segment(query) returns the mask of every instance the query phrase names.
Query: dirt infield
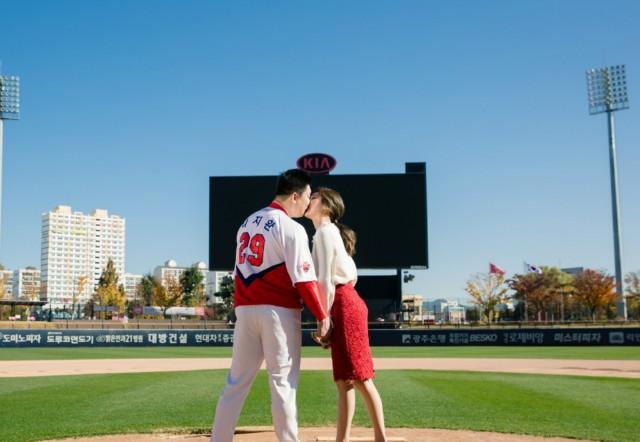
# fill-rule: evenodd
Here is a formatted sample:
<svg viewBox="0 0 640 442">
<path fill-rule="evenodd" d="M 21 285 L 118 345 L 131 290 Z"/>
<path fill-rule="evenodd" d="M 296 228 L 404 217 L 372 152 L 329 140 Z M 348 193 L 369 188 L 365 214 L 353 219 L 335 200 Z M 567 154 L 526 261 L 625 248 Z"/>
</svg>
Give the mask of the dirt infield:
<svg viewBox="0 0 640 442">
<path fill-rule="evenodd" d="M 537 374 L 595 376 L 640 378 L 640 360 L 573 360 L 551 359 L 510 359 L 488 358 L 376 358 L 374 363 L 377 370 L 388 370 L 407 369 L 524 373 Z M 230 365 L 230 358 L 181 358 L 179 359 L 125 359 L 7 361 L 0 362 L 0 377 L 23 377 L 117 373 L 179 371 L 222 369 L 228 369 Z M 331 370 L 331 360 L 327 358 L 302 358 L 302 370 Z"/>
<path fill-rule="evenodd" d="M 546 438 L 533 436 L 497 433 L 493 432 L 478 432 L 463 430 L 417 429 L 394 428 L 387 431 L 389 442 L 501 442 L 581 442 L 577 439 L 555 438 Z M 150 434 L 150 435 L 121 435 L 87 438 L 65 439 L 56 440 L 56 442 L 158 442 L 162 441 L 183 442 L 209 442 L 209 435 Z M 275 442 L 277 439 L 271 427 L 246 427 L 237 429 L 234 442 Z M 299 436 L 301 442 L 323 442 L 335 439 L 335 428 L 301 428 Z M 353 428 L 350 441 L 373 441 L 372 429 L 364 428 Z"/>
</svg>

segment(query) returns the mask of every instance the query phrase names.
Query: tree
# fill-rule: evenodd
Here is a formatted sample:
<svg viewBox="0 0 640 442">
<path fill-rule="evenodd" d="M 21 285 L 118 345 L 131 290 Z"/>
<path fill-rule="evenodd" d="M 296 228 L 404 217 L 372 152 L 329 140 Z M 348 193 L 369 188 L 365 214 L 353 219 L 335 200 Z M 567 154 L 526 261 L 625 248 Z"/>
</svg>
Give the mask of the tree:
<svg viewBox="0 0 640 442">
<path fill-rule="evenodd" d="M 615 283 L 614 277 L 598 271 L 590 269 L 587 269 L 576 275 L 574 284 L 575 288 L 575 298 L 589 313 L 591 320 L 595 322 L 598 312 L 606 313 L 607 309 L 614 305 L 616 300 Z"/>
<path fill-rule="evenodd" d="M 516 274 L 508 282 L 509 286 L 515 293 L 512 297 L 524 305 L 524 320 L 528 321 L 531 312 L 539 321 L 541 318 L 541 312 L 547 302 L 547 292 L 542 275 L 537 273 L 526 273 L 524 274 Z"/>
<path fill-rule="evenodd" d="M 465 317 L 467 321 L 472 322 L 476 322 L 480 320 L 480 316 L 477 308 L 466 308 L 465 311 Z"/>
<path fill-rule="evenodd" d="M 0 300 L 5 298 L 6 294 L 5 286 L 6 280 L 6 278 L 4 272 L 3 272 L 1 273 L 0 274 Z M 4 269 L 0 269 L 1 272 Z"/>
<path fill-rule="evenodd" d="M 504 275 L 495 273 L 478 273 L 471 278 L 467 283 L 466 290 L 472 298 L 472 303 L 478 306 L 482 313 L 484 318 L 490 323 L 498 318 L 499 313 L 495 307 L 507 299 L 506 293 L 508 289 L 504 284 L 505 280 Z"/>
<path fill-rule="evenodd" d="M 95 311 L 96 302 L 95 295 L 86 303 L 85 303 L 82 309 L 84 316 L 89 317 L 93 319 L 93 318 Z"/>
<path fill-rule="evenodd" d="M 144 306 L 149 306 L 153 305 L 154 299 L 154 278 L 152 274 L 148 273 L 142 276 L 140 283 L 136 287 L 136 297 L 140 299 Z"/>
<path fill-rule="evenodd" d="M 78 301 L 78 297 L 81 296 L 85 289 L 86 285 L 88 281 L 88 275 L 83 275 L 79 276 L 76 285 L 76 289 L 73 295 L 72 300 L 72 309 L 73 307 L 72 315 L 76 313 L 76 305 Z M 79 312 L 78 313 L 79 316 Z"/>
<path fill-rule="evenodd" d="M 574 290 L 573 282 L 575 278 L 571 274 L 564 272 L 558 267 L 541 266 L 542 270 L 543 279 L 548 295 L 549 304 L 547 305 L 546 312 L 550 312 L 554 313 L 554 317 L 558 317 L 563 321 L 565 318 L 565 304 L 569 301 L 568 298 L 573 294 Z"/>
<path fill-rule="evenodd" d="M 182 287 L 183 295 L 183 304 L 187 306 L 201 306 L 204 300 L 204 278 L 196 263 L 194 264 L 183 273 L 180 278 L 180 283 Z"/>
<path fill-rule="evenodd" d="M 636 297 L 640 297 L 640 270 L 636 272 L 630 272 L 626 275 L 625 279 L 625 283 L 627 284 L 626 290 L 629 296 Z"/>
<path fill-rule="evenodd" d="M 112 285 L 117 287 L 118 283 L 118 276 L 113 261 L 110 257 L 107 264 L 100 277 L 98 286 L 104 287 Z"/>
<path fill-rule="evenodd" d="M 95 303 L 101 306 L 108 306 L 115 307 L 118 312 L 123 311 L 126 300 L 126 294 L 124 288 L 121 284 L 118 284 L 118 278 L 113 261 L 109 258 L 107 265 L 101 274 L 97 288 L 93 298 Z"/>
<path fill-rule="evenodd" d="M 640 270 L 636 272 L 631 272 L 627 274 L 625 278 L 627 297 L 627 309 L 629 317 L 633 318 L 640 319 Z"/>
<path fill-rule="evenodd" d="M 179 305 L 182 297 L 182 286 L 176 277 L 169 273 L 164 276 L 164 285 L 154 277 L 153 297 L 154 303 L 161 308 L 163 315 L 166 315 L 166 310 L 171 307 Z"/>
<path fill-rule="evenodd" d="M 23 290 L 26 300 L 30 301 L 34 301 L 38 298 L 39 290 L 39 286 L 36 285 L 32 283 L 33 284 L 25 284 Z M 31 307 L 26 307 L 25 310 L 28 317 L 32 316 L 31 315 Z"/>
<path fill-rule="evenodd" d="M 541 321 L 543 313 L 547 315 L 557 311 L 559 317 L 564 321 L 565 313 L 565 305 L 566 297 L 573 292 L 573 276 L 562 271 L 556 267 L 548 267 L 544 266 L 541 273 L 536 273 L 516 274 L 508 282 L 509 286 L 515 293 L 513 298 L 519 301 L 524 307 L 524 312 L 525 320 L 529 320 L 529 316 L 532 312 L 537 321 Z"/>
<path fill-rule="evenodd" d="M 41 280 L 39 288 L 39 294 L 40 300 L 46 300 L 48 297 L 48 287 L 46 282 L 42 280 Z M 51 319 L 51 304 L 49 304 L 49 308 L 46 310 L 43 309 L 43 314 L 47 315 L 49 322 Z"/>
<path fill-rule="evenodd" d="M 97 303 L 101 306 L 107 306 L 116 307 L 116 312 L 123 312 L 126 300 L 126 295 L 123 290 L 121 286 L 107 285 L 109 286 L 98 286 L 95 296 Z"/>
<path fill-rule="evenodd" d="M 215 296 L 223 299 L 222 304 L 216 304 L 214 317 L 218 319 L 232 319 L 234 306 L 233 303 L 234 300 L 235 284 L 233 276 L 227 275 L 222 278 L 220 287 L 220 291 L 215 293 Z"/>
</svg>

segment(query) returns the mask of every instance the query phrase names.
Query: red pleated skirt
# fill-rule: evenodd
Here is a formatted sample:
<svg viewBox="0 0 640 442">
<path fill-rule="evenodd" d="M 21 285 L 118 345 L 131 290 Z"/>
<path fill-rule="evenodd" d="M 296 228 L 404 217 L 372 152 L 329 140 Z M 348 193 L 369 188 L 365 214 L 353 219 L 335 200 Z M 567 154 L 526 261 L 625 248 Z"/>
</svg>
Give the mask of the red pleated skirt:
<svg viewBox="0 0 640 442">
<path fill-rule="evenodd" d="M 374 371 L 368 336 L 368 310 L 365 303 L 360 297 L 352 284 L 336 286 L 334 302 L 331 309 L 331 316 L 334 327 L 331 338 L 331 351 L 334 380 L 365 380 L 374 378 Z"/>
</svg>

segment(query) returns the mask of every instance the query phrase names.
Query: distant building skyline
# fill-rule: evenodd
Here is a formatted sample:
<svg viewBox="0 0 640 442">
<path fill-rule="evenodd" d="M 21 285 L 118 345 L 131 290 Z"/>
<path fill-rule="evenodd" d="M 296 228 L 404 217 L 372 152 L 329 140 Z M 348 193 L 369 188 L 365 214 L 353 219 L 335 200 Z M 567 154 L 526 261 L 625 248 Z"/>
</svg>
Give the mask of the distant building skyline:
<svg viewBox="0 0 640 442">
<path fill-rule="evenodd" d="M 106 209 L 96 209 L 88 215 L 78 211 L 72 212 L 71 206 L 59 205 L 51 211 L 42 214 L 42 234 L 41 263 L 42 299 L 50 302 L 52 309 L 74 304 L 84 304 L 89 301 L 109 260 L 113 261 L 119 281 L 124 282 L 125 252 L 125 219 L 117 215 L 110 214 Z M 81 278 L 85 278 L 86 282 L 80 293 L 76 294 Z"/>
<path fill-rule="evenodd" d="M 172 277 L 179 282 L 181 277 L 187 269 L 188 269 L 192 266 L 178 266 L 176 261 L 170 258 L 161 265 L 156 266 L 153 272 L 153 275 L 165 288 L 167 283 L 167 278 Z M 206 283 L 208 270 L 207 264 L 201 261 L 193 263 L 200 272 L 203 278 L 203 287 Z"/>
<path fill-rule="evenodd" d="M 128 273 L 124 273 L 124 279 L 121 283 L 124 285 L 127 301 L 132 301 L 136 299 L 136 295 L 137 286 L 141 281 L 144 275 Z"/>
<path fill-rule="evenodd" d="M 41 283 L 41 270 L 34 267 L 27 267 L 14 270 L 13 275 L 13 284 L 12 295 L 13 299 L 25 299 L 33 301 L 39 300 Z"/>
</svg>

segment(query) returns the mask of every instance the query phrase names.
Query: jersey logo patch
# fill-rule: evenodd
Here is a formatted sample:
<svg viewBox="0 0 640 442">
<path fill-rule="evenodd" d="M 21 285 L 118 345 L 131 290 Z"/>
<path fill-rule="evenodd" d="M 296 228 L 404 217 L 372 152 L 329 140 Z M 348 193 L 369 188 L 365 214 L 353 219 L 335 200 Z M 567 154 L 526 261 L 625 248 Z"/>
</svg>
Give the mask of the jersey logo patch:
<svg viewBox="0 0 640 442">
<path fill-rule="evenodd" d="M 311 269 L 311 264 L 308 262 L 304 262 L 301 266 L 302 270 L 306 273 Z"/>
</svg>

